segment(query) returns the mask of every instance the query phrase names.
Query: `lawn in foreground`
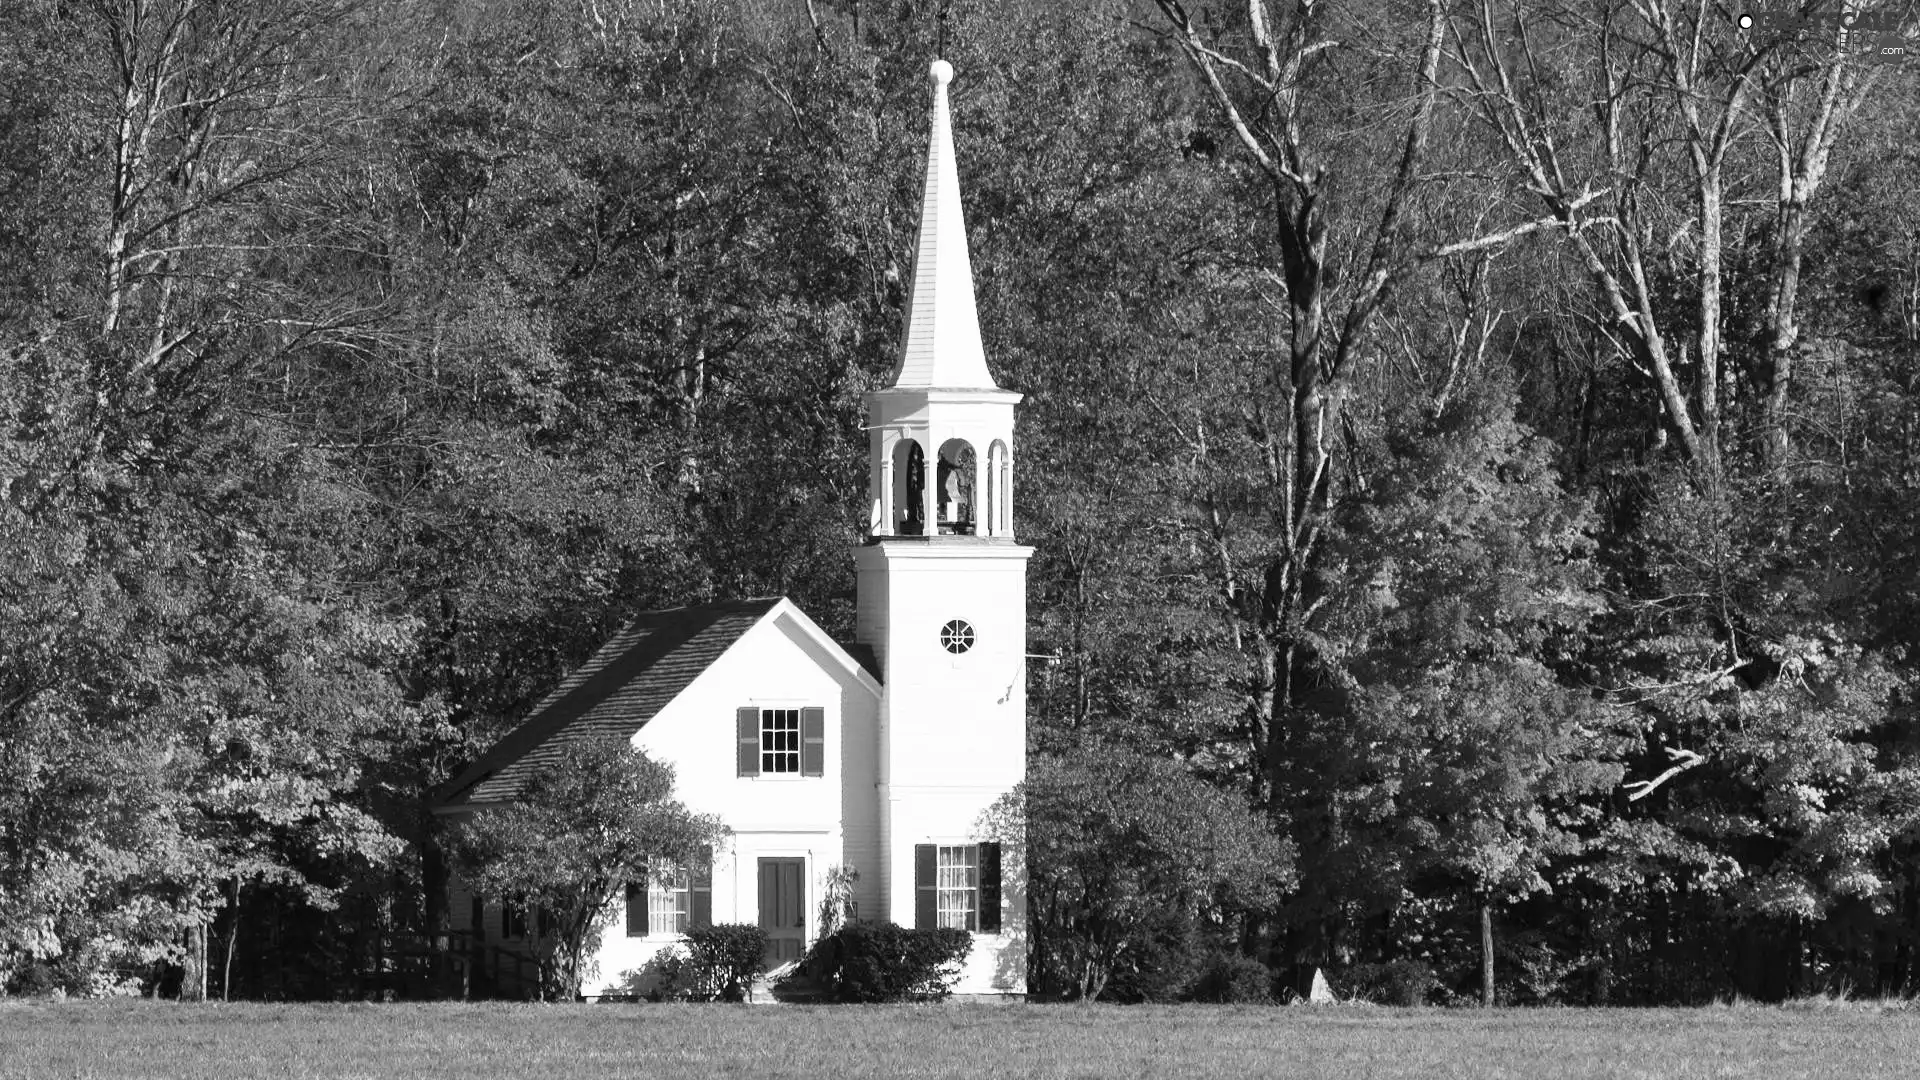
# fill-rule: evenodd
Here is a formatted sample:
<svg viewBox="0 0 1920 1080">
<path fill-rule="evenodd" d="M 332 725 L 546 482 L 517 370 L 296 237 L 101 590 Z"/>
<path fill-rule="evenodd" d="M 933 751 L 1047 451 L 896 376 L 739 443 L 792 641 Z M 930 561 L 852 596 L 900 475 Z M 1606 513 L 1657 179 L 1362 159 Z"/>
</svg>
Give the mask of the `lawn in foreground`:
<svg viewBox="0 0 1920 1080">
<path fill-rule="evenodd" d="M 956 1077 L 1340 1078 L 1733 1077 L 1912 1077 L 1920 1074 L 1920 1012 L 1869 1009 L 1714 1008 L 1699 1010 L 1455 1010 L 968 1005 L 882 1007 L 619 1005 L 206 1005 L 124 1002 L 0 1003 L 0 1078 L 7 1080 L 143 1078 L 430 1078 L 450 1080 L 627 1077 L 790 1077 L 826 1080 Z"/>
</svg>

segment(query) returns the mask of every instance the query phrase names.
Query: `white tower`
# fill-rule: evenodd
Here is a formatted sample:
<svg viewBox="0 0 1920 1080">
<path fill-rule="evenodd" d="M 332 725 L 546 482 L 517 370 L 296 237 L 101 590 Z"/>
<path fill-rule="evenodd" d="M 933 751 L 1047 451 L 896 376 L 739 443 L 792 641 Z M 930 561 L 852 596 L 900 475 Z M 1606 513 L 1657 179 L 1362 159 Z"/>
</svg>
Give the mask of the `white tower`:
<svg viewBox="0 0 1920 1080">
<path fill-rule="evenodd" d="M 888 386 L 867 396 L 871 471 L 869 536 L 857 550 L 857 639 L 872 648 L 883 671 L 879 783 L 884 917 L 904 926 L 960 924 L 978 933 L 958 992 L 1024 992 L 1025 905 L 1015 852 L 1003 853 L 979 829 L 982 812 L 1023 778 L 1025 762 L 1025 568 L 1032 549 L 1014 542 L 1011 511 L 1014 408 L 1021 395 L 996 388 L 984 361 L 954 159 L 947 90 L 953 70 L 944 60 L 934 62 L 932 122 L 908 326 L 901 357 Z"/>
</svg>

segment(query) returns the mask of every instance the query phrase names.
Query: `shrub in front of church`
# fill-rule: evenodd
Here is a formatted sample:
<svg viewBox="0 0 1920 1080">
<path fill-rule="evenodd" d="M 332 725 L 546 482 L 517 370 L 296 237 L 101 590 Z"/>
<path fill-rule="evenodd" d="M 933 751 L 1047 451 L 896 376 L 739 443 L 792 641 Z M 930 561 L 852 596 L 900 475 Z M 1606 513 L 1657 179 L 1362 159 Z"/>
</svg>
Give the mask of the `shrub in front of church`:
<svg viewBox="0 0 1920 1080">
<path fill-rule="evenodd" d="M 766 932 L 758 926 L 746 924 L 721 924 L 690 930 L 687 935 L 686 980 L 691 995 L 699 1000 L 739 1001 L 744 999 L 753 980 L 764 968 L 764 954 L 767 943 Z"/>
<path fill-rule="evenodd" d="M 1384 1005 L 1405 1006 L 1420 1006 L 1445 993 L 1445 987 L 1431 966 L 1422 960 L 1400 959 L 1388 962 L 1353 964 L 1335 976 L 1333 982 L 1341 997 Z"/>
<path fill-rule="evenodd" d="M 1187 996 L 1191 1001 L 1223 1004 L 1268 1004 L 1274 1001 L 1272 972 L 1258 960 L 1230 950 L 1212 952 L 1200 966 L 1199 974 L 1190 987 Z"/>
<path fill-rule="evenodd" d="M 701 992 L 697 971 L 686 950 L 680 945 L 669 945 L 657 952 L 642 969 L 626 973 L 630 985 L 649 985 L 643 996 L 650 1002 L 694 1000 Z"/>
<path fill-rule="evenodd" d="M 891 923 L 852 922 L 815 943 L 805 962 L 809 974 L 828 990 L 834 1000 L 849 1003 L 867 1003 L 938 1000 L 948 996 L 972 945 L 972 935 L 958 928 L 910 929 Z"/>
</svg>

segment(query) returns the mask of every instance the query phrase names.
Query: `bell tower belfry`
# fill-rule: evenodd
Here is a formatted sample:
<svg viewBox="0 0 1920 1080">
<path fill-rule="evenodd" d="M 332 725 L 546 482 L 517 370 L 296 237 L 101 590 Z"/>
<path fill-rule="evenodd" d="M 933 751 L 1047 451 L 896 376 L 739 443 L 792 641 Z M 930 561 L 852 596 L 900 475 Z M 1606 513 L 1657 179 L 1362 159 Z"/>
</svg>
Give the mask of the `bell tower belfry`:
<svg viewBox="0 0 1920 1080">
<path fill-rule="evenodd" d="M 986 366 L 976 310 L 953 147 L 947 89 L 953 69 L 942 59 L 934 62 L 931 131 L 906 335 L 888 385 L 866 396 L 870 464 L 869 517 L 864 541 L 857 549 L 857 639 L 872 649 L 883 673 L 879 761 L 883 917 L 902 925 L 963 925 L 977 933 L 958 991 L 1024 993 L 1024 895 L 1016 852 L 1005 853 L 980 832 L 981 813 L 1025 777 L 1026 562 L 1033 550 L 1014 542 L 1012 515 L 1014 407 L 1022 395 L 996 388 Z"/>
</svg>

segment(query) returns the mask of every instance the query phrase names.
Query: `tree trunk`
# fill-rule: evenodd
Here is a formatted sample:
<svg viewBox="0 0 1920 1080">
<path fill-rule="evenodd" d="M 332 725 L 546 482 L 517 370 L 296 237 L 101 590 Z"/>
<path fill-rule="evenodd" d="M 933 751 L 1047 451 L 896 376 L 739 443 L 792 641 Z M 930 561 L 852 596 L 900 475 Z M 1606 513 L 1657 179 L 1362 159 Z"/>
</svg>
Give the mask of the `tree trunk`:
<svg viewBox="0 0 1920 1080">
<path fill-rule="evenodd" d="M 421 847 L 421 866 L 424 918 L 431 953 L 432 993 L 435 997 L 446 997 L 451 990 L 451 878 L 444 850 L 429 811 L 428 822 Z"/>
<path fill-rule="evenodd" d="M 203 920 L 188 927 L 185 937 L 186 952 L 183 962 L 184 973 L 179 996 L 181 1001 L 206 1001 L 208 978 L 207 925 Z"/>
<path fill-rule="evenodd" d="M 1247 607 L 1232 620 L 1254 630 L 1259 640 L 1251 708 L 1253 761 L 1250 780 L 1256 802 L 1279 803 L 1278 779 L 1288 761 L 1275 722 L 1284 722 L 1303 621 L 1301 591 L 1331 499 L 1335 444 L 1357 357 L 1377 308 L 1414 262 L 1409 230 L 1401 226 L 1411 193 L 1419 181 L 1438 88 L 1437 76 L 1448 21 L 1443 4 L 1429 2 L 1426 37 L 1415 60 L 1414 101 L 1379 224 L 1372 228 L 1366 256 L 1343 315 L 1330 307 L 1329 239 L 1332 210 L 1323 200 L 1329 189 L 1319 144 L 1341 138 L 1304 125 L 1302 71 L 1321 50 L 1335 46 L 1294 30 L 1304 16 L 1291 6 L 1250 0 L 1248 41 L 1226 44 L 1217 39 L 1210 19 L 1197 24 L 1179 0 L 1155 0 L 1217 109 L 1272 188 L 1278 281 L 1283 282 L 1287 306 L 1285 346 L 1270 358 L 1275 402 L 1287 411 L 1272 469 L 1279 523 L 1278 547 Z M 1256 61 L 1247 65 L 1224 58 L 1249 46 Z"/>
<path fill-rule="evenodd" d="M 223 977 L 222 1002 L 230 1001 L 231 981 L 234 951 L 236 946 L 240 913 L 239 903 L 240 899 L 240 885 L 237 879 L 233 883 L 231 918 L 223 963 Z"/>
<path fill-rule="evenodd" d="M 1481 995 L 1483 1007 L 1492 1007 L 1495 1003 L 1494 946 L 1491 899 L 1489 894 L 1482 892 L 1478 899 L 1481 948 Z"/>
<path fill-rule="evenodd" d="M 1801 133 L 1794 133 L 1791 104 L 1800 78 L 1790 74 L 1769 86 L 1769 122 L 1777 152 L 1777 212 L 1770 261 L 1765 320 L 1768 330 L 1759 374 L 1763 416 L 1761 445 L 1765 464 L 1777 473 L 1784 471 L 1790 455 L 1789 391 L 1794 377 L 1794 356 L 1800 333 L 1797 308 L 1811 203 L 1823 182 L 1831 149 L 1841 128 L 1848 122 L 1861 100 L 1836 49 L 1834 57 L 1823 64 L 1818 102 Z"/>
</svg>

